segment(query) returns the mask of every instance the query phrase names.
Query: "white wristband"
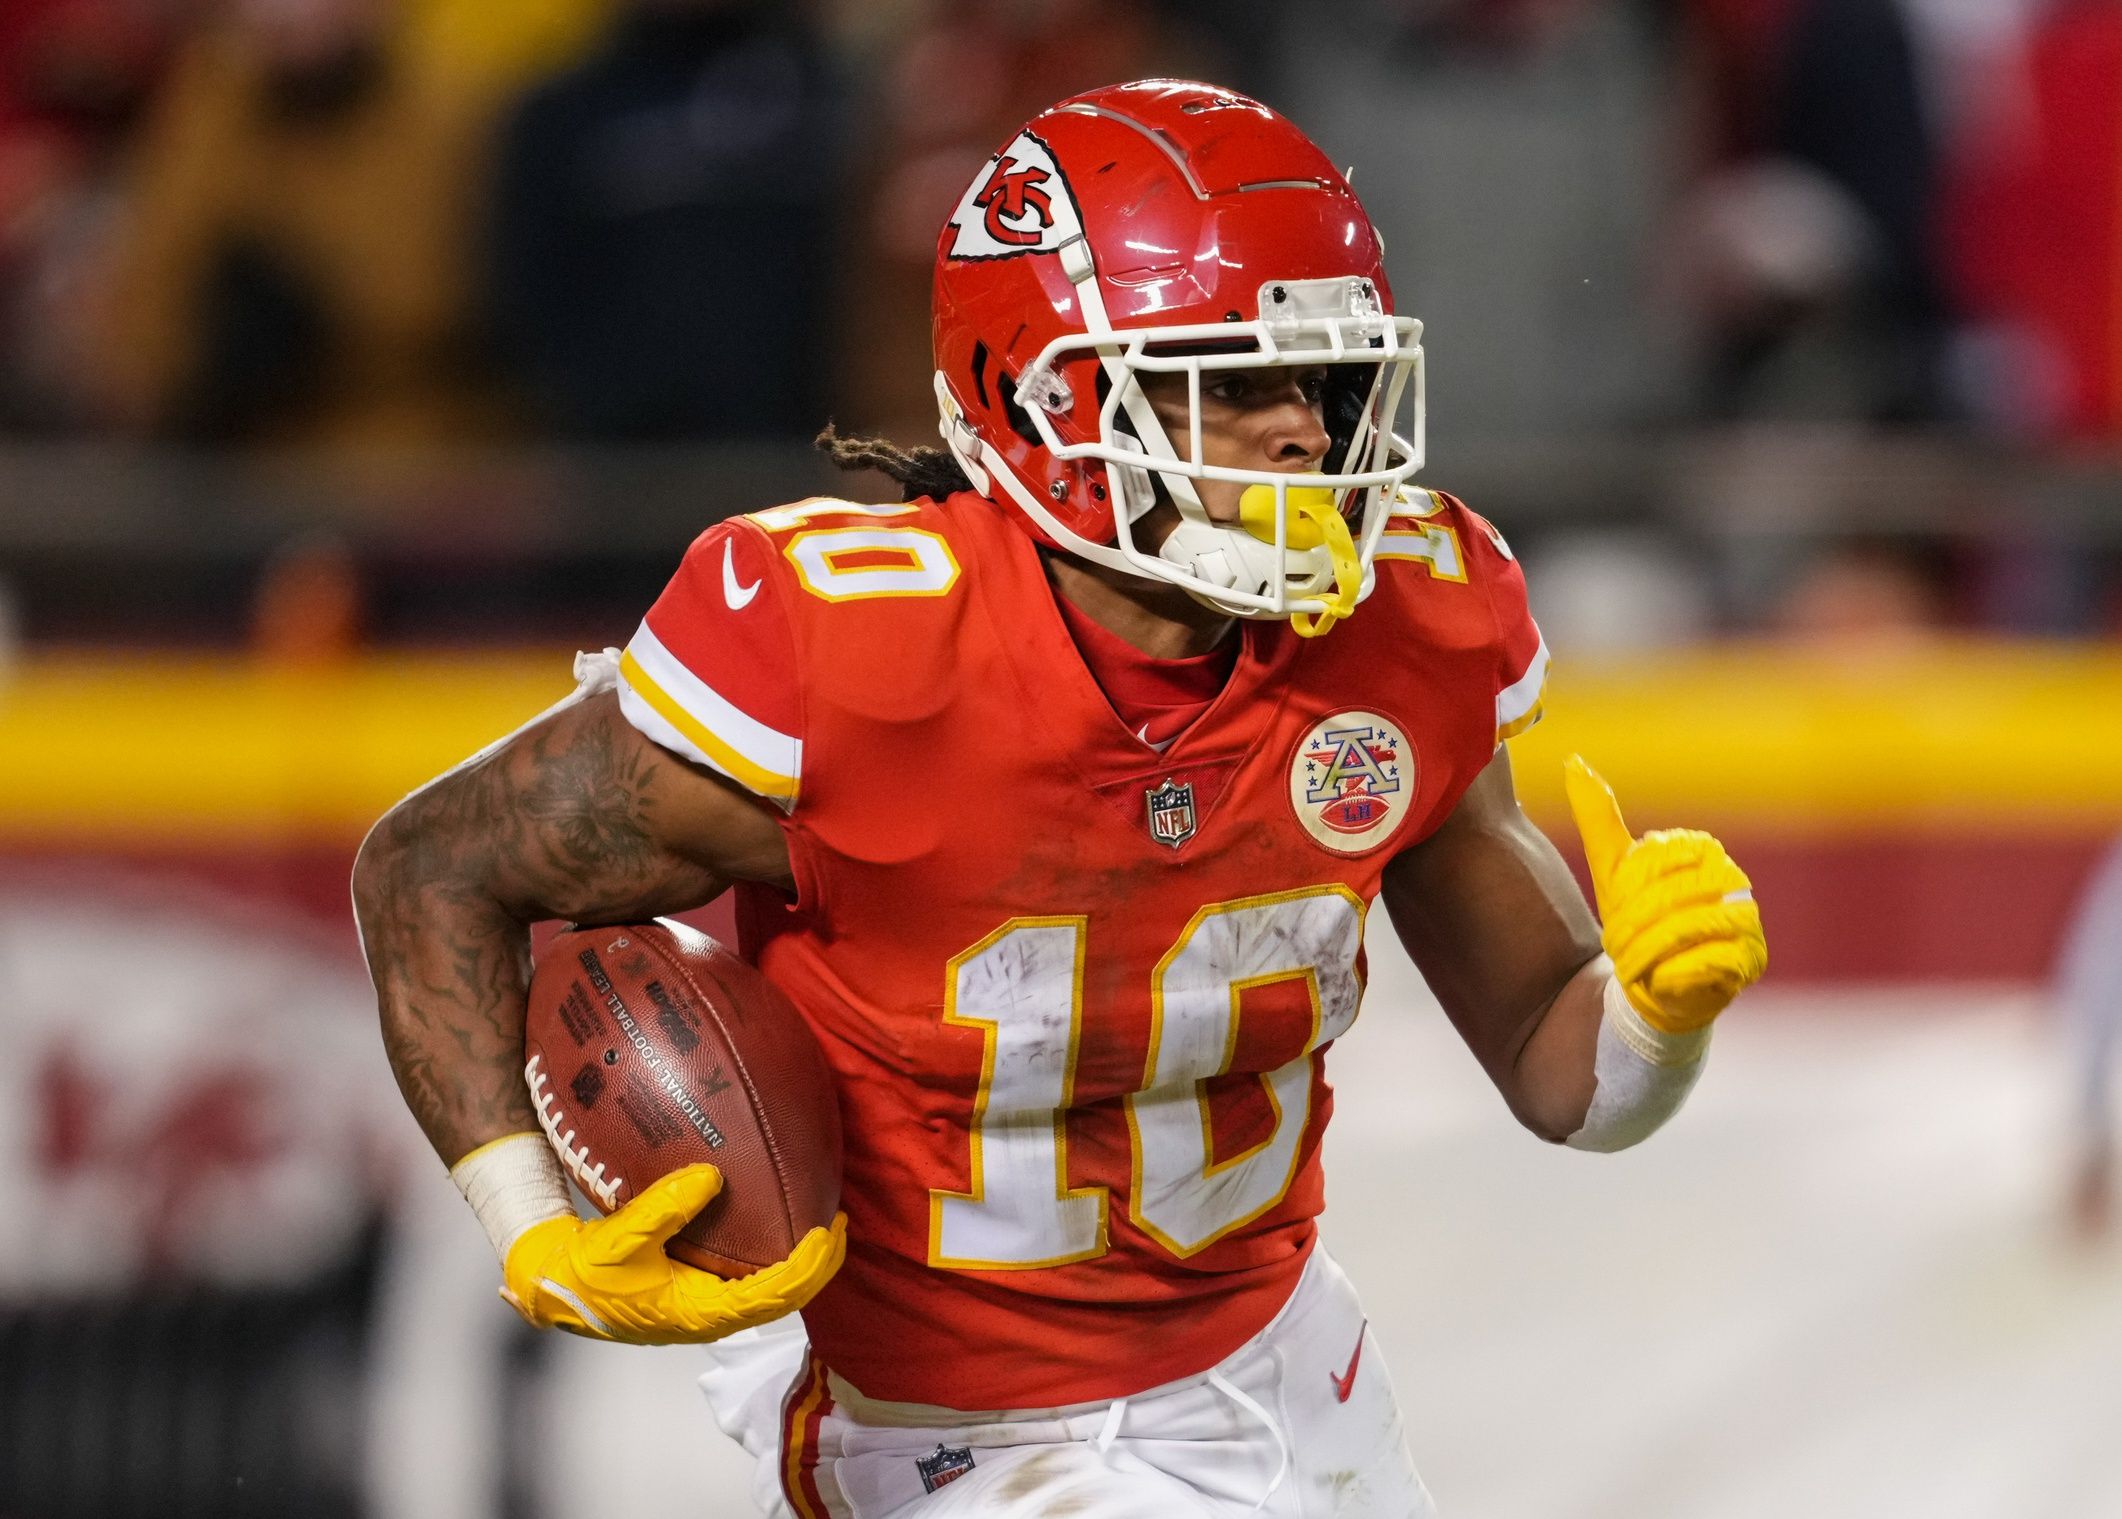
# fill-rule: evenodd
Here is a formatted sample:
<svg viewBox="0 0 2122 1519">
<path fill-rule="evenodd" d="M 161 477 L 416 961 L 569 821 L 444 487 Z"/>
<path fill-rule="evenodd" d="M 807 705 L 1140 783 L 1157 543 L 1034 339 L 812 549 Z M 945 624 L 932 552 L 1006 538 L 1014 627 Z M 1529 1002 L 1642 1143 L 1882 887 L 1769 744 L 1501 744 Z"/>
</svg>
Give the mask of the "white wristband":
<svg viewBox="0 0 2122 1519">
<path fill-rule="evenodd" d="M 543 1133 L 519 1132 L 488 1142 L 469 1153 L 452 1168 L 449 1175 L 472 1208 L 500 1259 L 506 1261 L 509 1249 L 524 1232 L 547 1219 L 575 1213 L 568 1186 L 552 1148 Z"/>
<path fill-rule="evenodd" d="M 1606 1153 L 1633 1146 L 1657 1130 L 1680 1108 L 1699 1077 L 1710 1036 L 1710 1026 L 1684 1034 L 1667 1033 L 1649 1025 L 1628 1000 L 1618 981 L 1609 976 L 1603 989 L 1602 1014 L 1595 1056 L 1595 1090 L 1583 1125 L 1564 1142 L 1573 1148 Z"/>
</svg>

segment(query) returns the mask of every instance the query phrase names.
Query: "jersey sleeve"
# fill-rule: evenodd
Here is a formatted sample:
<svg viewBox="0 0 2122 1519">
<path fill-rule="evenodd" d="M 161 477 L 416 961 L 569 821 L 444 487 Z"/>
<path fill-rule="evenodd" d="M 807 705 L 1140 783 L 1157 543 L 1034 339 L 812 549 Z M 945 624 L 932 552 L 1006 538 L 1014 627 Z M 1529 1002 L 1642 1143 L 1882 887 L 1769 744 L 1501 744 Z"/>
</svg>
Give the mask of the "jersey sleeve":
<svg viewBox="0 0 2122 1519">
<path fill-rule="evenodd" d="M 803 740 L 802 707 L 793 640 L 779 580 L 780 563 L 763 534 L 739 518 L 710 529 L 693 542 L 670 583 L 650 609 L 620 658 L 620 703 L 627 720 L 657 744 L 725 776 L 785 811 L 794 810 L 802 779 Z"/>
<path fill-rule="evenodd" d="M 1447 493 L 1431 493 L 1458 522 L 1466 559 L 1463 573 L 1486 593 L 1495 629 L 1493 683 L 1496 746 L 1532 727 L 1541 718 L 1550 658 L 1544 638 L 1531 614 L 1524 575 L 1505 539 L 1493 525 Z"/>
<path fill-rule="evenodd" d="M 1496 742 L 1498 746 L 1536 724 L 1542 715 L 1549 668 L 1549 650 L 1531 613 L 1524 574 L 1501 534 L 1478 515 L 1468 512 L 1475 541 L 1471 551 L 1478 559 L 1494 555 L 1490 573 L 1484 576 L 1498 633 L 1497 691 L 1495 698 Z"/>
</svg>

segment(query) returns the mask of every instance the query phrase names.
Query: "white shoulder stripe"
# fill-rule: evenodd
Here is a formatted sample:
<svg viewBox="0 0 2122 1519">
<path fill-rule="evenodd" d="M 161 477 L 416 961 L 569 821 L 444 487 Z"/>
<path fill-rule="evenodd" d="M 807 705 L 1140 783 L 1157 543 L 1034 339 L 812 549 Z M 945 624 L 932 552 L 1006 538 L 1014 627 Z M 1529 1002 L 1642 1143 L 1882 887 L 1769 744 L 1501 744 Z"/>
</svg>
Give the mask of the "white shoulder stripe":
<svg viewBox="0 0 2122 1519">
<path fill-rule="evenodd" d="M 1497 695 L 1495 705 L 1499 738 L 1511 736 L 1527 727 L 1537 718 L 1548 674 L 1550 655 L 1542 635 L 1524 674 Z"/>
<path fill-rule="evenodd" d="M 802 741 L 756 720 L 714 690 L 667 650 L 645 623 L 636 632 L 621 660 L 622 707 L 629 719 L 648 736 L 764 795 L 785 802 L 793 802 L 801 773 Z"/>
<path fill-rule="evenodd" d="M 1445 501 L 1439 493 L 1417 486 L 1405 485 L 1394 499 L 1389 512 L 1389 516 L 1425 519 L 1444 511 Z"/>
</svg>

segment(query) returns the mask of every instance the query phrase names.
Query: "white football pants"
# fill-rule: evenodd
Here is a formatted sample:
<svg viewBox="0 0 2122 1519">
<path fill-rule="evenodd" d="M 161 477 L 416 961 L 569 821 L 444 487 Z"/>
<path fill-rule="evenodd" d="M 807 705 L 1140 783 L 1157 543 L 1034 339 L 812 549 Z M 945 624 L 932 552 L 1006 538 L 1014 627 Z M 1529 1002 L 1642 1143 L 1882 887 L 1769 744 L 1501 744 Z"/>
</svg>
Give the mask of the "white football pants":
<svg viewBox="0 0 2122 1519">
<path fill-rule="evenodd" d="M 713 1345 L 714 1367 L 700 1381 L 719 1424 L 759 1461 L 752 1496 L 772 1519 L 983 1519 L 1053 1513 L 1088 1519 L 1226 1519 L 1246 1514 L 1285 1519 L 1428 1519 L 1435 1507 L 1413 1468 L 1386 1367 L 1348 1279 L 1322 1248 L 1315 1248 L 1292 1298 L 1263 1330 L 1213 1369 L 1114 1402 L 978 1414 L 869 1400 L 829 1373 L 821 1391 L 807 1364 L 807 1342 L 796 1317 Z M 794 1462 L 782 1442 L 789 1402 L 807 1387 L 824 1412 Z"/>
</svg>

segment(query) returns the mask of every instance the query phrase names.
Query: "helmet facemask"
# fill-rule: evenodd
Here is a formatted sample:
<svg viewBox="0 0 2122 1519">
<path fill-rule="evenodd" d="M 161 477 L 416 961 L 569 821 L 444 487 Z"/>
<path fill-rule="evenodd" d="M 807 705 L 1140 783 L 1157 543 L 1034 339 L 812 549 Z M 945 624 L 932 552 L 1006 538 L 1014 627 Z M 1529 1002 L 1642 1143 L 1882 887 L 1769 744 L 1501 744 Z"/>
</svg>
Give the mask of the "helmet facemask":
<svg viewBox="0 0 2122 1519">
<path fill-rule="evenodd" d="M 1083 490 L 1110 481 L 1115 537 L 1096 544 L 1069 530 L 1017 473 L 984 448 L 976 461 L 1058 542 L 1082 558 L 1180 586 L 1202 603 L 1239 618 L 1287 618 L 1305 637 L 1325 632 L 1369 592 L 1373 559 L 1395 501 L 1423 461 L 1423 380 L 1419 322 L 1385 315 L 1376 288 L 1365 278 L 1270 282 L 1260 288 L 1260 320 L 1112 331 L 1088 308 L 1091 329 L 1050 342 L 1017 380 L 1014 397 L 1055 462 L 1087 464 L 1072 472 Z M 1234 370 L 1312 368 L 1328 373 L 1322 413 L 1331 444 L 1319 470 L 1292 471 L 1201 463 L 1203 377 Z M 1176 443 L 1142 386 L 1143 375 L 1184 375 L 1190 427 Z M 1243 486 L 1236 523 L 1213 520 L 1197 487 L 1206 480 Z M 1181 520 L 1159 546 L 1139 542 L 1136 528 L 1159 499 L 1169 499 Z M 1095 394 L 1095 435 L 1078 405 L 1079 385 Z M 957 453 L 973 452 L 945 426 Z"/>
</svg>

